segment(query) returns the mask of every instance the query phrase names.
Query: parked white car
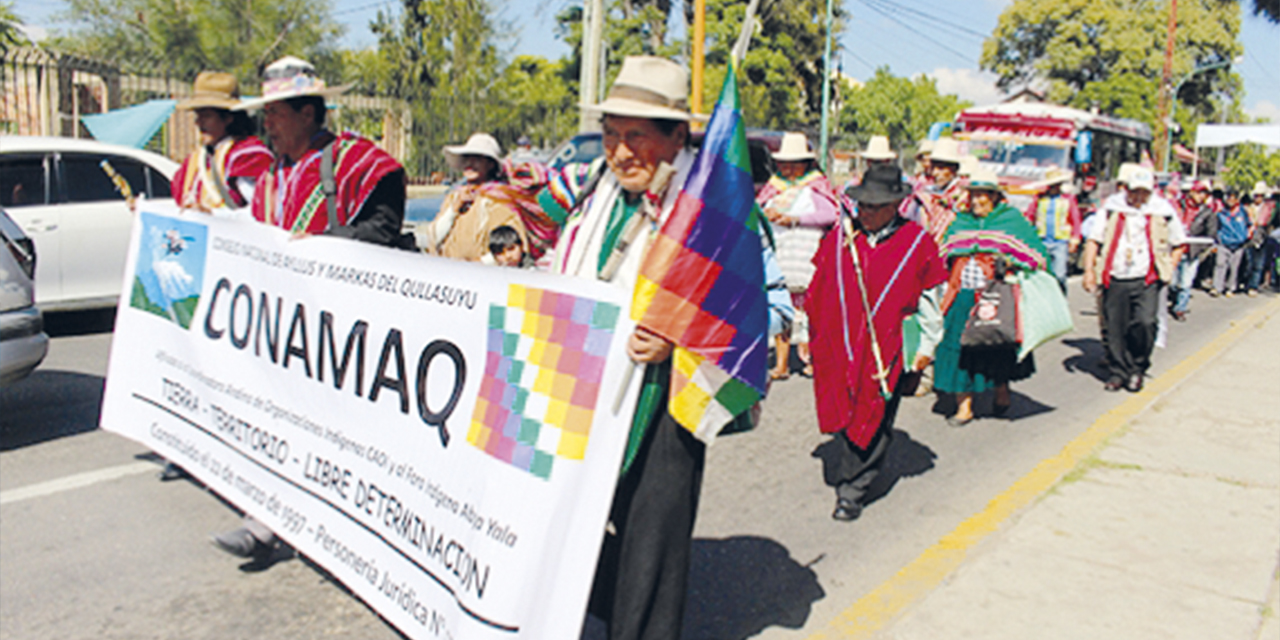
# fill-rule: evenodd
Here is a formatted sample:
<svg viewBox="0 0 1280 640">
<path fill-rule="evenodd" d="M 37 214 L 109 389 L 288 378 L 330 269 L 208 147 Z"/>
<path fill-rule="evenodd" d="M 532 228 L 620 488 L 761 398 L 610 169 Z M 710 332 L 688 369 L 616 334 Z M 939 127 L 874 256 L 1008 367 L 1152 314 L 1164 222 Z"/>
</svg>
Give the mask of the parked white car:
<svg viewBox="0 0 1280 640">
<path fill-rule="evenodd" d="M 101 165 L 104 159 L 127 181 L 135 195 L 171 205 L 170 181 L 179 165 L 162 156 L 146 151 L 81 139 L 15 136 L 0 136 L 0 204 L 34 242 L 39 256 L 35 277 L 37 305 L 47 311 L 113 306 L 120 295 L 130 232 L 134 215 Z"/>
<path fill-rule="evenodd" d="M 34 304 L 33 275 L 37 261 L 33 244 L 5 212 L 0 208 L 0 385 L 7 385 L 28 375 L 45 357 L 48 347 L 48 335 L 43 331 L 43 315 Z"/>
</svg>

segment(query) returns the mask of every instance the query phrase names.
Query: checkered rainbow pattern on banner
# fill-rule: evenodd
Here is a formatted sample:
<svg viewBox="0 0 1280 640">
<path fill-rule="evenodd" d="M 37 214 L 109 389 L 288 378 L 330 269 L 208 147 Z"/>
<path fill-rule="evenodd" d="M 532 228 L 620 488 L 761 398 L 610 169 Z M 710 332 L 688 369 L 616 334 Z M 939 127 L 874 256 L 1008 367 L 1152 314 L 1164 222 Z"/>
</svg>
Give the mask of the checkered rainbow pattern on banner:
<svg viewBox="0 0 1280 640">
<path fill-rule="evenodd" d="M 583 460 L 608 353 L 620 314 L 619 306 L 571 295 L 512 284 L 506 306 L 490 304 L 485 370 L 467 438 L 468 442 L 491 455 L 543 479 L 549 479 L 555 459 Z"/>
</svg>

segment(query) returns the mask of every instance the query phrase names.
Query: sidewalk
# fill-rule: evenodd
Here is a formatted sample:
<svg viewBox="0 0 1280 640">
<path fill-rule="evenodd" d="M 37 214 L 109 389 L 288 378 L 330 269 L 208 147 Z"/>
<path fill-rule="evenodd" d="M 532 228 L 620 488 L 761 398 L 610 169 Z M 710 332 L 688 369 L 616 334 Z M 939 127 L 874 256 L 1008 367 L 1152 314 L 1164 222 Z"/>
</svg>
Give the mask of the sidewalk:
<svg viewBox="0 0 1280 640">
<path fill-rule="evenodd" d="M 925 640 L 971 638 L 992 640 L 1107 639 L 1142 640 L 1195 639 L 1275 640 L 1280 637 L 1280 409 L 1280 316 L 1274 303 L 1218 355 L 1206 358 L 1192 373 L 1131 420 L 1043 496 L 974 547 L 948 578 L 908 607 L 874 636 L 883 640 Z"/>
</svg>

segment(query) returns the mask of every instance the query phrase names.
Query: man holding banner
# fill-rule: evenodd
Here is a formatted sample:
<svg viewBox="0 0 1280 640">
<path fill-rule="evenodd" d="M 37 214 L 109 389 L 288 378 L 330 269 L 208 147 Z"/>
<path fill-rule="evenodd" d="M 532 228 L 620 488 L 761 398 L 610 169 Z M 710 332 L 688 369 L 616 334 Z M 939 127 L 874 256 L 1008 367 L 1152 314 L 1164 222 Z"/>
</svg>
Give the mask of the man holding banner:
<svg viewBox="0 0 1280 640">
<path fill-rule="evenodd" d="M 324 127 L 326 110 L 325 97 L 341 94 L 347 87 L 327 87 L 308 62 L 288 56 L 266 67 L 261 97 L 236 104 L 234 112 L 263 109 L 265 126 L 277 158 L 262 175 L 252 201 L 253 219 L 303 235 L 325 233 L 391 247 L 399 239 L 405 204 L 405 173 L 399 162 L 369 140 L 347 133 L 336 135 Z M 220 548 L 235 556 L 253 559 L 258 566 L 268 566 L 282 543 L 264 523 L 246 516 L 242 527 L 214 536 L 213 541 Z"/>
<path fill-rule="evenodd" d="M 610 517 L 612 528 L 604 543 L 596 574 L 590 610 L 608 621 L 610 639 L 680 638 L 692 536 L 707 446 L 717 431 L 763 396 L 767 322 L 759 235 L 745 142 L 732 72 L 698 158 L 689 149 L 688 73 L 674 62 L 657 57 L 628 57 L 604 103 L 590 107 L 602 113 L 605 159 L 578 188 L 560 190 L 548 212 L 566 222 L 552 262 L 557 273 L 609 282 L 635 296 L 631 316 L 640 323 L 628 341 L 628 355 L 643 371 L 643 380 Z M 735 367 L 699 352 L 699 347 L 734 354 L 741 362 Z M 745 374 L 751 385 L 737 380 Z"/>
</svg>

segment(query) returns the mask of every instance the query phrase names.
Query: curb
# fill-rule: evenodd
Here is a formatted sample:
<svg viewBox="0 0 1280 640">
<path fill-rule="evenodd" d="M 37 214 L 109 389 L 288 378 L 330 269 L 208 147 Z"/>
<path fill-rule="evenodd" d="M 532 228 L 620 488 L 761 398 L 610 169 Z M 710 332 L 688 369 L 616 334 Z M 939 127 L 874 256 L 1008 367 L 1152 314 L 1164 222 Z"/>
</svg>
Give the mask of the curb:
<svg viewBox="0 0 1280 640">
<path fill-rule="evenodd" d="M 967 519 L 904 567 L 895 575 L 839 613 L 822 629 L 809 636 L 807 640 L 862 640 L 872 637 L 945 580 L 963 563 L 974 546 L 996 531 L 1009 519 L 1036 501 L 1079 465 L 1097 451 L 1133 419 L 1186 380 L 1202 367 L 1218 357 L 1252 330 L 1280 312 L 1280 300 L 1275 300 L 1241 320 L 1232 322 L 1231 328 L 1157 378 L 1150 380 L 1143 390 L 1101 416 L 1093 425 L 1065 446 L 1061 452 L 1040 462 L 1035 468 L 990 501 L 985 509 Z"/>
</svg>

